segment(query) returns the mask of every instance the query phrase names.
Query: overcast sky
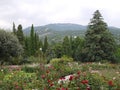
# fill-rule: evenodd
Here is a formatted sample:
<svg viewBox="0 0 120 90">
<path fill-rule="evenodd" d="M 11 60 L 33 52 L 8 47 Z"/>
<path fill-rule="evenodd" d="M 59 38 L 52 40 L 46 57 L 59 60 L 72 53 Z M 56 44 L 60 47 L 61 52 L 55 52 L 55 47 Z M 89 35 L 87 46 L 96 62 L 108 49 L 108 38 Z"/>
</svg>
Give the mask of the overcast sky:
<svg viewBox="0 0 120 90">
<path fill-rule="evenodd" d="M 95 10 L 100 10 L 105 22 L 110 26 L 120 27 L 120 0 L 0 0 L 0 28 L 11 29 L 12 29 L 12 24 L 14 21 L 17 27 L 18 24 L 22 24 L 23 28 L 25 28 L 29 26 L 31 26 L 31 24 L 34 24 L 34 26 L 39 26 L 48 24 L 53 23 L 72 23 L 84 25 L 87 25 L 90 21 Z"/>
</svg>

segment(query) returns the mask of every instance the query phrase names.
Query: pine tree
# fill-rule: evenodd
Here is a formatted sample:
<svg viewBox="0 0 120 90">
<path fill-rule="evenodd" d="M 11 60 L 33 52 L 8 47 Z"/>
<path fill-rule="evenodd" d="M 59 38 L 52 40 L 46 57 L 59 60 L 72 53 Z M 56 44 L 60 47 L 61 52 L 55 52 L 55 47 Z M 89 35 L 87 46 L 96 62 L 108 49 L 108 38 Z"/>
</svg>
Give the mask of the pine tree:
<svg viewBox="0 0 120 90">
<path fill-rule="evenodd" d="M 93 17 L 90 22 L 88 26 L 88 29 L 85 35 L 85 48 L 83 50 L 83 60 L 86 61 L 94 61 L 109 60 L 114 60 L 115 44 L 114 38 L 113 37 L 109 30 L 108 31 L 107 25 L 103 20 L 102 16 L 99 11 L 100 10 L 96 10 L 93 15 Z"/>
<path fill-rule="evenodd" d="M 24 46 L 24 35 L 22 29 L 22 25 L 20 25 L 22 24 L 18 25 L 17 32 L 16 34 L 18 39 L 20 43 L 20 44 Z"/>
</svg>

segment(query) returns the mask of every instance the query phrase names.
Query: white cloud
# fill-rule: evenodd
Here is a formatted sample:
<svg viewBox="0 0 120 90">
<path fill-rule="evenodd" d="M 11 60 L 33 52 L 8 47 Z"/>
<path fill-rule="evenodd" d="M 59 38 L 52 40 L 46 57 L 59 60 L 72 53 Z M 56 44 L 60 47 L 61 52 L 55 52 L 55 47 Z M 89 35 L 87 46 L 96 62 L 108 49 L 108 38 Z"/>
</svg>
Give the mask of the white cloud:
<svg viewBox="0 0 120 90">
<path fill-rule="evenodd" d="M 0 0 L 0 13 L 1 11 L 0 18 L 0 27 L 2 27 L 11 28 L 13 20 L 16 24 L 16 25 L 21 24 L 23 25 L 23 28 L 30 26 L 32 24 L 39 26 L 37 25 L 44 25 L 50 23 L 76 23 L 86 25 L 89 23 L 90 19 L 95 10 L 99 9 L 102 14 L 105 21 L 106 23 L 107 21 L 108 25 L 113 26 L 120 27 L 120 23 L 119 19 L 120 13 L 119 7 L 120 8 L 119 2 L 120 2 L 119 0 Z"/>
</svg>

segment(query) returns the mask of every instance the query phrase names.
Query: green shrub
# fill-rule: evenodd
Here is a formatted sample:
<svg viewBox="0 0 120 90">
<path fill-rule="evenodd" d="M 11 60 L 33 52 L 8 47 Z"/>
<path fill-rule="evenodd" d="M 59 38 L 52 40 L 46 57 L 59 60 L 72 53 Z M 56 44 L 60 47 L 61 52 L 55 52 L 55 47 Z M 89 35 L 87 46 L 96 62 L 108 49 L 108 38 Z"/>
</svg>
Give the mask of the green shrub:
<svg viewBox="0 0 120 90">
<path fill-rule="evenodd" d="M 21 70 L 26 72 L 29 73 L 35 73 L 38 69 L 37 65 L 36 67 L 24 66 L 24 68 L 23 66 Z"/>
<path fill-rule="evenodd" d="M 52 64 L 58 63 L 65 64 L 69 62 L 73 62 L 73 58 L 65 56 L 64 56 L 60 58 L 55 58 L 50 61 L 51 65 Z"/>
<path fill-rule="evenodd" d="M 30 82 L 31 84 L 34 79 L 35 81 L 36 75 L 33 73 L 26 73 L 22 71 L 14 71 L 14 72 L 7 74 L 4 76 L 1 87 L 0 89 L 7 90 L 21 90 L 27 88 L 29 88 L 30 84 Z"/>
</svg>

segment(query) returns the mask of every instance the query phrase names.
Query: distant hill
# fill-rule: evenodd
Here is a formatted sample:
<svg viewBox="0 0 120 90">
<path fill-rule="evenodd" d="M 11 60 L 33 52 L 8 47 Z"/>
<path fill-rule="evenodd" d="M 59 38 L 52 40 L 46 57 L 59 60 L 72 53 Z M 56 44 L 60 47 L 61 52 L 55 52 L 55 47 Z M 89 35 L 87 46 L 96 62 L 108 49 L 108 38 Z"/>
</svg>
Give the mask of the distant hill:
<svg viewBox="0 0 120 90">
<path fill-rule="evenodd" d="M 77 24 L 65 23 L 59 23 L 57 24 L 50 24 L 42 26 L 38 26 L 34 27 L 35 31 L 42 31 L 40 32 L 45 31 L 52 31 L 50 30 L 55 31 L 74 31 L 72 30 L 76 31 L 81 30 L 86 30 L 86 26 L 81 25 Z M 31 27 L 27 27 L 29 28 L 24 29 L 24 33 L 27 34 L 29 33 Z"/>
<path fill-rule="evenodd" d="M 41 39 L 43 39 L 46 35 L 51 43 L 52 40 L 53 41 L 61 41 L 64 37 L 65 36 L 79 36 L 83 37 L 84 36 L 87 29 L 87 26 L 80 25 L 78 24 L 64 23 L 59 23 L 55 24 L 50 24 L 42 26 L 35 26 L 34 29 L 37 34 L 38 34 Z M 120 28 L 113 27 L 109 27 L 109 29 L 113 35 L 117 36 L 120 35 Z M 25 35 L 29 35 L 30 33 L 30 31 L 31 27 L 29 27 L 23 30 L 23 31 Z"/>
</svg>

